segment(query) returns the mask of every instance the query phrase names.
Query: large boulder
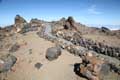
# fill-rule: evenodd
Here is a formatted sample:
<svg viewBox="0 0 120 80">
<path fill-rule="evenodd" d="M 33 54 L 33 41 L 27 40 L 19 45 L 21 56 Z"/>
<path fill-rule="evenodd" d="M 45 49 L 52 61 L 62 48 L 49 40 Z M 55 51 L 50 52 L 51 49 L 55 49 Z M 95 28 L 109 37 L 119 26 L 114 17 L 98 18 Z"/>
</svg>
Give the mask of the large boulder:
<svg viewBox="0 0 120 80">
<path fill-rule="evenodd" d="M 16 57 L 10 54 L 6 54 L 8 55 L 1 56 L 0 61 L 0 73 L 9 71 L 15 63 L 16 63 L 17 59 Z"/>
<path fill-rule="evenodd" d="M 48 48 L 46 52 L 46 58 L 51 61 L 57 59 L 61 54 L 61 48 L 59 47 L 50 47 L 52 48 Z"/>
<path fill-rule="evenodd" d="M 15 16 L 14 27 L 24 28 L 23 27 L 25 26 L 23 25 L 27 23 L 27 22 L 24 18 L 19 15 L 17 15 Z"/>
<path fill-rule="evenodd" d="M 16 15 L 15 18 L 15 24 L 27 23 L 26 22 L 26 20 L 22 17 L 20 15 Z"/>
</svg>

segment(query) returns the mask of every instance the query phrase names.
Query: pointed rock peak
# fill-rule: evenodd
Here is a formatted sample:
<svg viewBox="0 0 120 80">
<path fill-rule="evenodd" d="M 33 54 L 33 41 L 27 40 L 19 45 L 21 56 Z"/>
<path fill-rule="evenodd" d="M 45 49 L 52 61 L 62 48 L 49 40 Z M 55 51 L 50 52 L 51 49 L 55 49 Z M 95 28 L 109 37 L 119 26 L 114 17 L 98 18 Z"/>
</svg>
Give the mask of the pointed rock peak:
<svg viewBox="0 0 120 80">
<path fill-rule="evenodd" d="M 14 17 L 17 18 L 22 17 L 18 14 Z"/>
<path fill-rule="evenodd" d="M 68 22 L 73 23 L 75 22 L 72 16 L 69 16 L 67 20 Z"/>
<path fill-rule="evenodd" d="M 27 23 L 25 22 L 27 22 L 24 18 L 19 15 L 16 15 L 15 18 L 15 24 Z"/>
</svg>

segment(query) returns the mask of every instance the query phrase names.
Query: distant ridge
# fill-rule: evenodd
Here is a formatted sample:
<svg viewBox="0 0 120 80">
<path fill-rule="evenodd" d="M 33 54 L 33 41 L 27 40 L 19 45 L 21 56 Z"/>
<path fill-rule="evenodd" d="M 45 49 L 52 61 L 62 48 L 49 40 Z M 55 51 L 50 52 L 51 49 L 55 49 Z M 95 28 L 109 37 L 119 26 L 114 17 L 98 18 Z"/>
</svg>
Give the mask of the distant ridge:
<svg viewBox="0 0 120 80">
<path fill-rule="evenodd" d="M 87 24 L 87 26 L 92 27 L 96 27 L 101 28 L 103 26 L 109 28 L 111 30 L 120 30 L 120 25 L 107 25 L 95 24 Z"/>
</svg>

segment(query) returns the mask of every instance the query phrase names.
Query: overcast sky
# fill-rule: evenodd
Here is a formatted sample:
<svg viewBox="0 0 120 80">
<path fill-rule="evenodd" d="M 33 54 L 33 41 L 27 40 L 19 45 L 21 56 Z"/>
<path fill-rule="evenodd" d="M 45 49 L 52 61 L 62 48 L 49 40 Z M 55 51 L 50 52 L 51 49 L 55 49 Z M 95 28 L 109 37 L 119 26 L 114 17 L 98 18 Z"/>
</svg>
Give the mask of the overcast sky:
<svg viewBox="0 0 120 80">
<path fill-rule="evenodd" d="M 120 0 L 0 0 L 0 25 L 4 25 L 13 24 L 15 15 L 18 14 L 19 14 L 25 18 L 25 19 L 29 21 L 31 18 L 35 18 L 42 19 L 49 21 L 54 20 L 58 20 L 62 17 L 74 16 L 75 20 L 84 24 L 95 24 L 100 25 L 98 24 L 105 25 L 120 25 Z"/>
</svg>

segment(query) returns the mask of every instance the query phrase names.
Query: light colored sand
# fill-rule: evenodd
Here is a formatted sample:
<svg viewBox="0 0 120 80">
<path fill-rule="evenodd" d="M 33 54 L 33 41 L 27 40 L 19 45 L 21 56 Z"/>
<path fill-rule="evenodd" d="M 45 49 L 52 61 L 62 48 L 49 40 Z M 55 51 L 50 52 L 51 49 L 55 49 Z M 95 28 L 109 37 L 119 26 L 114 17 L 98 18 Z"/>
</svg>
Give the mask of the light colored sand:
<svg viewBox="0 0 120 80">
<path fill-rule="evenodd" d="M 79 77 L 75 74 L 73 70 L 74 68 L 73 64 L 76 63 L 80 63 L 81 61 L 82 60 L 78 57 L 71 54 L 64 50 L 62 51 L 62 55 L 57 59 L 53 61 L 48 61 L 45 57 L 46 49 L 55 45 L 55 44 L 52 43 L 43 39 L 38 37 L 35 33 L 29 33 L 29 35 L 23 36 L 19 36 L 17 41 L 21 44 L 24 42 L 27 42 L 27 45 L 22 46 L 19 51 L 13 54 L 18 58 L 17 62 L 13 68 L 13 71 L 8 72 L 6 80 L 86 80 L 84 79 Z M 34 67 L 35 63 L 36 63 L 39 62 L 43 64 L 43 65 L 39 70 Z M 29 49 L 32 49 L 32 54 L 29 54 Z"/>
</svg>

